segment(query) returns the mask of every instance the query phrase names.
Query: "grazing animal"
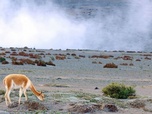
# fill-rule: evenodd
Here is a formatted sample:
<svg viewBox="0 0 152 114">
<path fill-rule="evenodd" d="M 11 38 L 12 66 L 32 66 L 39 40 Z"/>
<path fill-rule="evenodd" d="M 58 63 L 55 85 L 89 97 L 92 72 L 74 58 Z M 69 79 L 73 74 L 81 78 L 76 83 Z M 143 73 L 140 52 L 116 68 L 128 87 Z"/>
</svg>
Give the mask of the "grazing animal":
<svg viewBox="0 0 152 114">
<path fill-rule="evenodd" d="M 44 94 L 42 92 L 38 92 L 35 88 L 30 79 L 26 76 L 22 74 L 9 74 L 11 75 L 7 75 L 3 80 L 4 86 L 5 84 L 6 91 L 5 96 L 5 100 L 7 107 L 10 103 L 11 104 L 10 94 L 12 89 L 13 88 L 17 87 L 20 88 L 19 93 L 19 97 L 18 104 L 20 104 L 22 93 L 23 91 L 25 98 L 26 102 L 28 98 L 26 92 L 26 91 L 29 87 L 33 93 L 39 100 L 43 101 L 44 99 Z"/>
</svg>

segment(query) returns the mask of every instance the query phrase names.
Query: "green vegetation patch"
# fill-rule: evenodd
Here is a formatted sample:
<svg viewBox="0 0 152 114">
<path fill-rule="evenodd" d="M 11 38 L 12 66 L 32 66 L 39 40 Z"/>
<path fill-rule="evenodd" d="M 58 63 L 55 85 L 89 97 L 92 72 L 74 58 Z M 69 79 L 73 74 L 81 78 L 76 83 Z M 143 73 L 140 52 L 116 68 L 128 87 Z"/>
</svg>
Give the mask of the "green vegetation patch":
<svg viewBox="0 0 152 114">
<path fill-rule="evenodd" d="M 0 95 L 4 95 L 5 93 L 5 91 L 4 90 L 0 90 Z"/>
<path fill-rule="evenodd" d="M 77 98 L 87 100 L 91 102 L 96 102 L 94 103 L 101 101 L 95 98 L 99 98 L 99 95 L 97 95 L 89 93 L 79 92 L 77 92 L 75 93 Z"/>
<path fill-rule="evenodd" d="M 2 57 L 0 57 L 0 62 L 6 61 L 6 59 Z"/>
<path fill-rule="evenodd" d="M 133 87 L 124 85 L 125 84 L 116 83 L 112 83 L 102 89 L 102 91 L 106 97 L 107 96 L 114 98 L 121 99 L 126 99 L 132 96 L 135 96 L 135 92 L 136 92 Z"/>
</svg>

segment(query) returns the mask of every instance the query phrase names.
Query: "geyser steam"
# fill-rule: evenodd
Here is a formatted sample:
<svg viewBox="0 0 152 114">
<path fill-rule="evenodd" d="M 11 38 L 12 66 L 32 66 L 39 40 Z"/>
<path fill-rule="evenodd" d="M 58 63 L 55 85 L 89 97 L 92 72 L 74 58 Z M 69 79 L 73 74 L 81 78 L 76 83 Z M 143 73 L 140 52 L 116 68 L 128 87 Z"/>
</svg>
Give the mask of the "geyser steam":
<svg viewBox="0 0 152 114">
<path fill-rule="evenodd" d="M 77 49 L 89 49 L 112 50 L 130 50 L 149 51 L 152 49 L 150 45 L 152 42 L 152 33 L 151 29 L 152 23 L 152 4 L 151 0 L 128 0 L 130 1 L 118 0 L 116 4 L 114 0 L 100 0 L 101 5 L 95 6 L 97 5 L 93 4 L 93 9 L 97 12 L 92 16 L 88 17 L 84 17 L 84 15 L 80 9 L 84 8 L 80 0 L 76 2 L 78 2 L 75 7 L 75 12 L 69 13 L 71 11 L 69 7 L 73 7 L 68 4 L 64 6 L 60 4 L 56 4 L 52 2 L 54 0 L 1 0 L 0 3 L 0 46 L 5 47 L 22 47 L 24 46 L 47 49 L 53 48 L 62 49 L 72 48 Z M 92 8 L 88 1 L 82 0 L 82 2 L 88 3 L 88 8 L 84 9 L 86 11 Z M 78 14 L 82 14 L 80 18 L 75 17 L 77 13 Z M 64 0 L 59 0 L 63 2 L 64 4 Z"/>
</svg>

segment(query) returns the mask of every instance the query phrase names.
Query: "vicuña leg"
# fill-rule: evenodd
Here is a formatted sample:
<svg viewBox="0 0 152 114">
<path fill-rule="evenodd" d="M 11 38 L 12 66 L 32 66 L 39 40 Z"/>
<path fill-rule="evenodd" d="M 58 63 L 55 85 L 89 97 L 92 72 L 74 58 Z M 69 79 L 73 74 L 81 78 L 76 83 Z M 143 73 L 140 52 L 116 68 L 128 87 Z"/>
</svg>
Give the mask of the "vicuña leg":
<svg viewBox="0 0 152 114">
<path fill-rule="evenodd" d="M 26 93 L 26 89 L 21 87 L 19 91 L 19 99 L 18 103 L 20 104 L 21 99 L 22 95 L 23 91 L 24 92 L 25 100 L 27 101 L 28 98 Z"/>
<path fill-rule="evenodd" d="M 6 90 L 5 96 L 5 100 L 7 107 L 8 105 L 8 92 L 7 91 L 9 90 Z"/>
<path fill-rule="evenodd" d="M 18 104 L 20 104 L 22 93 L 23 89 L 21 88 L 20 87 L 19 94 L 19 99 Z"/>
<path fill-rule="evenodd" d="M 26 102 L 28 99 L 26 92 L 26 89 L 23 89 L 24 94 Z"/>
<path fill-rule="evenodd" d="M 7 89 L 5 95 L 5 99 L 7 107 L 8 105 L 8 101 L 10 105 L 11 103 L 10 94 L 11 90 L 9 89 Z"/>
</svg>

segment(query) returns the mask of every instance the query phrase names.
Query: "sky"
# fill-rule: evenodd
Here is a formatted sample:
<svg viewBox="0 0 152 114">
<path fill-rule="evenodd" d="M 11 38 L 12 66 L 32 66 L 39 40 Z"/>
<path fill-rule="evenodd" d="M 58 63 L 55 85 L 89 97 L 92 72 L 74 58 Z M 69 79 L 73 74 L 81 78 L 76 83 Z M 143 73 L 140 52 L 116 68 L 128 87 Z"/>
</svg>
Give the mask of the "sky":
<svg viewBox="0 0 152 114">
<path fill-rule="evenodd" d="M 75 19 L 71 16 L 67 14 L 68 13 L 62 9 L 64 8 L 59 6 L 51 2 L 51 0 L 47 0 L 42 4 L 38 4 L 33 1 L 35 0 L 0 0 L 0 47 L 22 47 L 26 46 L 31 48 L 48 49 L 76 49 L 109 50 L 123 50 L 146 51 L 152 51 L 151 43 L 152 45 L 152 0 L 129 0 L 125 3 L 124 8 L 112 8 L 112 13 L 109 13 L 104 10 L 100 11 L 95 17 L 87 19 Z"/>
</svg>

